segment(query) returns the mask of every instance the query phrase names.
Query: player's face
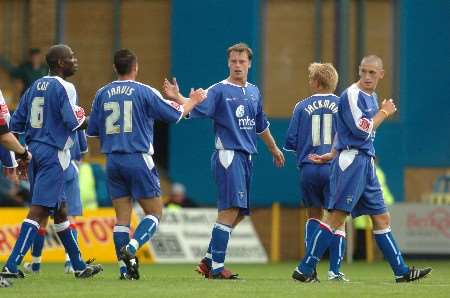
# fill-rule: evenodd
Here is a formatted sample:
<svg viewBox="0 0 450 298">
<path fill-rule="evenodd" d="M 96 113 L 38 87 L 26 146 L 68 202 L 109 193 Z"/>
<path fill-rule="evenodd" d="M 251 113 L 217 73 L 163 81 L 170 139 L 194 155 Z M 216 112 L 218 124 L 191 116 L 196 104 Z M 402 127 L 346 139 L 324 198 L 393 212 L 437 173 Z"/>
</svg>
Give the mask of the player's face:
<svg viewBox="0 0 450 298">
<path fill-rule="evenodd" d="M 375 63 L 362 63 L 359 67 L 359 74 L 360 78 L 359 83 L 360 87 L 365 91 L 370 93 L 374 92 L 377 86 L 379 80 L 383 78 L 384 74 L 384 70 L 377 64 Z"/>
<path fill-rule="evenodd" d="M 76 57 L 75 56 L 73 51 L 69 48 L 68 54 L 62 59 L 63 61 L 63 68 L 64 76 L 67 77 L 68 77 L 74 74 L 78 69 L 78 62 Z"/>
<path fill-rule="evenodd" d="M 247 79 L 248 71 L 251 66 L 251 62 L 249 59 L 247 52 L 243 51 L 243 52 L 232 51 L 229 56 L 228 61 L 228 65 L 230 72 L 230 76 L 232 80 L 239 81 L 246 81 Z"/>
</svg>

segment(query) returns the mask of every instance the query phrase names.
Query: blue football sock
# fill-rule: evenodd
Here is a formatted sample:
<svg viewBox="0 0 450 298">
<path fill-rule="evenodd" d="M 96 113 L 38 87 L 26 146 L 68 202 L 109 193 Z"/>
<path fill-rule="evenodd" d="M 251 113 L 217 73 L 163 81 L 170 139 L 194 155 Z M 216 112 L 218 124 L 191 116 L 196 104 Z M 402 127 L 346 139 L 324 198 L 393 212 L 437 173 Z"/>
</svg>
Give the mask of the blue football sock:
<svg viewBox="0 0 450 298">
<path fill-rule="evenodd" d="M 410 269 L 406 265 L 402 256 L 401 252 L 397 246 L 394 239 L 390 227 L 383 230 L 375 230 L 373 231 L 375 239 L 384 256 L 389 263 L 396 277 L 397 276 L 401 276 L 405 274 Z"/>
<path fill-rule="evenodd" d="M 23 258 L 30 248 L 33 242 L 39 228 L 39 224 L 35 221 L 29 219 L 25 219 L 22 224 L 19 234 L 19 236 L 9 257 L 7 261 L 6 266 L 11 272 L 17 272 L 17 264 L 21 264 Z"/>
<path fill-rule="evenodd" d="M 119 264 L 119 269 L 120 273 L 127 273 L 127 271 L 126 266 L 124 262 L 120 260 L 120 249 L 128 244 L 130 240 L 130 228 L 129 226 L 121 225 L 115 225 L 113 231 L 113 237 L 115 248 L 116 254 Z"/>
<path fill-rule="evenodd" d="M 330 264 L 329 271 L 331 271 L 336 274 L 336 275 L 340 273 L 340 267 L 344 257 L 345 247 L 346 245 L 345 232 L 341 231 L 336 231 L 332 238 L 329 249 L 330 257 Z"/>
<path fill-rule="evenodd" d="M 227 225 L 219 223 L 215 223 L 212 233 L 211 245 L 212 265 L 212 274 L 215 275 L 221 272 L 224 268 L 224 264 L 228 242 L 232 231 L 231 227 Z"/>
<path fill-rule="evenodd" d="M 149 241 L 155 232 L 159 224 L 158 218 L 152 215 L 146 215 L 136 228 L 133 239 L 131 239 L 126 247 L 127 251 L 135 256 L 137 249 Z"/>
<path fill-rule="evenodd" d="M 305 256 L 298 266 L 298 270 L 307 275 L 312 276 L 317 264 L 320 260 L 324 253 L 328 248 L 334 235 L 329 227 L 322 222 L 320 226 L 316 231 L 312 237 L 308 248 Z"/>
<path fill-rule="evenodd" d="M 45 240 L 46 230 L 45 228 L 40 228 L 37 233 L 34 240 L 32 245 L 31 252 L 32 257 L 41 257 L 44 244 Z"/>
<path fill-rule="evenodd" d="M 81 257 L 81 253 L 79 249 L 78 244 L 70 227 L 69 221 L 57 224 L 54 224 L 55 231 L 56 231 L 64 247 L 67 254 L 69 255 L 72 266 L 75 271 L 79 271 L 83 270 L 87 267 L 85 263 Z"/>
<path fill-rule="evenodd" d="M 205 259 L 208 266 L 211 267 L 212 267 L 212 256 L 211 251 L 212 241 L 212 237 L 209 243 L 207 251 L 204 258 Z"/>
<path fill-rule="evenodd" d="M 310 240 L 315 232 L 319 227 L 320 225 L 320 221 L 316 219 L 312 218 L 311 218 L 307 220 L 305 226 L 305 234 L 304 238 L 305 246 L 307 249 L 310 241 Z"/>
<path fill-rule="evenodd" d="M 73 237 L 77 243 L 78 245 L 78 233 L 76 227 L 76 225 L 74 224 L 70 224 L 70 229 L 73 236 Z M 72 268 L 73 268 L 72 264 L 70 260 L 70 255 L 67 260 L 66 261 L 66 262 L 68 266 L 72 266 Z M 66 255 L 68 256 L 67 252 Z"/>
<path fill-rule="evenodd" d="M 71 233 L 72 233 L 74 238 L 77 243 L 78 243 L 78 233 L 75 225 L 74 224 L 70 224 Z"/>
<path fill-rule="evenodd" d="M 42 252 L 45 240 L 46 230 L 45 228 L 39 228 L 32 245 L 31 250 L 31 254 L 32 258 L 31 267 L 32 271 L 39 271 L 40 267 Z"/>
</svg>

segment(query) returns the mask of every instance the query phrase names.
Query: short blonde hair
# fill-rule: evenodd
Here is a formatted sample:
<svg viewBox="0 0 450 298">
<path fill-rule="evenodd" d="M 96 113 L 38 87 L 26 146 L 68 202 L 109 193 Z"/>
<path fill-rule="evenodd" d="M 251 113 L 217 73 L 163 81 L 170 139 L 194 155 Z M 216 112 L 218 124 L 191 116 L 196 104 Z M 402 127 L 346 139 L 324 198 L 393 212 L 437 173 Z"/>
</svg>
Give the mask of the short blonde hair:
<svg viewBox="0 0 450 298">
<path fill-rule="evenodd" d="M 308 68 L 309 74 L 309 79 L 317 81 L 323 88 L 330 91 L 330 92 L 334 92 L 337 86 L 338 80 L 338 74 L 334 66 L 330 63 L 315 63 L 310 64 Z"/>
<path fill-rule="evenodd" d="M 250 61 L 251 61 L 253 56 L 253 52 L 251 48 L 245 43 L 242 42 L 231 46 L 227 49 L 227 58 L 229 58 L 232 51 L 233 52 L 237 52 L 239 53 L 246 52 Z"/>
</svg>

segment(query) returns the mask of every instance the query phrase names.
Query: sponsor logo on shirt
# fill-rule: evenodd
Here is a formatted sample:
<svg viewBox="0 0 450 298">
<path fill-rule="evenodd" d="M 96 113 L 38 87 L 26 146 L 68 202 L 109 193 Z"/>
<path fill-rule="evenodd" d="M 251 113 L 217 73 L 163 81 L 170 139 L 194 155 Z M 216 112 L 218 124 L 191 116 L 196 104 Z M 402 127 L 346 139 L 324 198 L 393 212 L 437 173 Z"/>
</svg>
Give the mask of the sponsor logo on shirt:
<svg viewBox="0 0 450 298">
<path fill-rule="evenodd" d="M 256 124 L 255 119 L 249 117 L 248 114 L 245 118 L 245 106 L 243 105 L 239 105 L 236 110 L 235 114 L 238 119 L 238 124 L 241 130 L 242 129 L 249 130 L 254 128 L 255 124 Z"/>
</svg>

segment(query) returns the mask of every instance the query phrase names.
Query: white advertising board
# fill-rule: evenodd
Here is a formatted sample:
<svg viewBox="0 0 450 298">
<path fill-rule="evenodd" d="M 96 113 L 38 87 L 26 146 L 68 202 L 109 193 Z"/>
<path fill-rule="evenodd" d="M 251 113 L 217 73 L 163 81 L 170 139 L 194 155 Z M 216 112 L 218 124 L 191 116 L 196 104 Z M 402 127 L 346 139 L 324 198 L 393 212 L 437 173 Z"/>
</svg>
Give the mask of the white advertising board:
<svg viewBox="0 0 450 298">
<path fill-rule="evenodd" d="M 403 203 L 389 206 L 391 216 L 392 228 L 396 241 L 403 253 L 420 254 L 450 254 L 450 205 L 407 204 Z"/>
<path fill-rule="evenodd" d="M 212 208 L 184 208 L 176 210 L 165 210 L 157 232 L 151 241 L 151 247 L 154 253 L 157 263 L 197 263 L 204 256 L 210 240 L 212 228 L 215 222 L 217 215 L 217 210 Z M 246 217 L 233 231 L 228 246 L 226 258 L 226 263 L 267 263 L 267 255 L 257 235 L 250 218 Z"/>
</svg>

